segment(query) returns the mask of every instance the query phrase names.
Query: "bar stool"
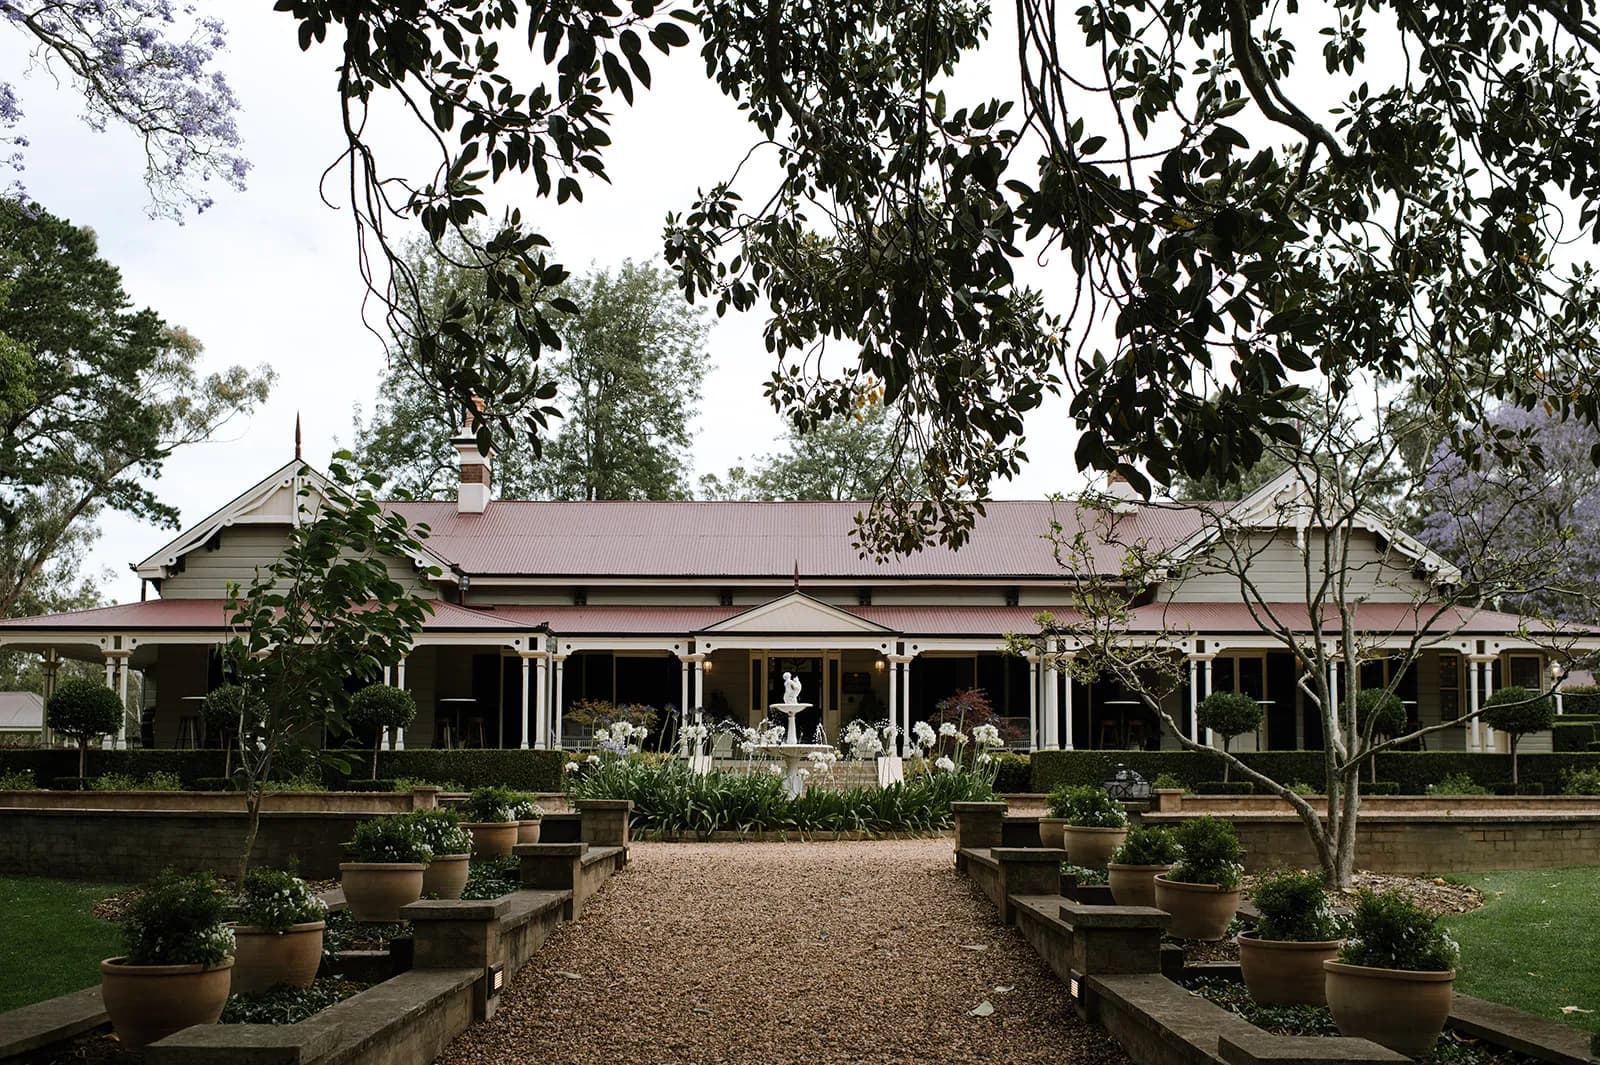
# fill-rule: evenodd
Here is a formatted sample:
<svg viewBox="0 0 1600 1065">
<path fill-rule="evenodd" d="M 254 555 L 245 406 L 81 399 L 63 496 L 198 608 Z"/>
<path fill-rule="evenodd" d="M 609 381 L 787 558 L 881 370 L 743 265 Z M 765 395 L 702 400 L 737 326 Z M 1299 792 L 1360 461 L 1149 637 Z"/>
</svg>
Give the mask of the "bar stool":
<svg viewBox="0 0 1600 1065">
<path fill-rule="evenodd" d="M 487 748 L 487 741 L 486 720 L 481 716 L 468 717 L 463 734 L 463 744 L 470 747 Z"/>
<path fill-rule="evenodd" d="M 179 719 L 179 727 L 176 747 L 180 749 L 196 749 L 198 744 L 199 730 L 199 718 L 195 715 L 182 715 Z"/>
</svg>

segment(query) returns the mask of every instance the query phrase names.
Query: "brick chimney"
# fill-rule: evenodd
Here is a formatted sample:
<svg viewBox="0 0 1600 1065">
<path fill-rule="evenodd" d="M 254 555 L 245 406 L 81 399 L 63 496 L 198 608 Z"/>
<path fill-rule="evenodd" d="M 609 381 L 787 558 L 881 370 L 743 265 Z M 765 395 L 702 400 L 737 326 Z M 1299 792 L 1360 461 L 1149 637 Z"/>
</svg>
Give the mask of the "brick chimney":
<svg viewBox="0 0 1600 1065">
<path fill-rule="evenodd" d="M 458 499 L 458 514 L 482 514 L 491 498 L 491 469 L 492 449 L 488 456 L 479 452 L 472 416 L 465 419 L 461 432 L 451 442 L 457 451 L 459 472 Z M 483 400 L 473 396 L 473 402 L 480 415 L 484 407 Z"/>
</svg>

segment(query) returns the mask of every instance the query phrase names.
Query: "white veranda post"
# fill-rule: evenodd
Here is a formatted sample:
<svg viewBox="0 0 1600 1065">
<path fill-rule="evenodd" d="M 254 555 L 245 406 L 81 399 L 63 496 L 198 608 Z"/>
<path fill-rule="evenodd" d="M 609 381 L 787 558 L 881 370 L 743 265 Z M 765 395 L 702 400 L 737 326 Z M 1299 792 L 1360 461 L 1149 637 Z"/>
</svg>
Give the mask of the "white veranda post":
<svg viewBox="0 0 1600 1065">
<path fill-rule="evenodd" d="M 1029 723 L 1028 744 L 1030 751 L 1040 747 L 1039 740 L 1039 656 L 1031 653 L 1028 657 L 1029 669 Z"/>
<path fill-rule="evenodd" d="M 1469 711 L 1472 716 L 1467 733 L 1467 748 L 1469 752 L 1477 752 L 1483 750 L 1481 727 L 1481 721 L 1476 716 L 1481 706 L 1479 684 L 1480 675 L 1479 660 L 1474 656 L 1469 656 L 1467 660 Z"/>
<path fill-rule="evenodd" d="M 1200 658 L 1191 653 L 1188 657 L 1189 686 L 1189 740 L 1198 743 L 1200 738 L 1198 720 L 1199 687 L 1198 689 Z"/>
<path fill-rule="evenodd" d="M 548 657 L 546 651 L 535 652 L 534 662 L 536 675 L 535 688 L 535 698 L 536 746 L 540 748 L 549 748 L 550 742 L 548 675 L 547 677 Z"/>
<path fill-rule="evenodd" d="M 562 653 L 554 653 L 552 659 L 553 689 L 554 693 L 551 709 L 552 747 L 559 749 L 563 748 L 564 686 L 564 665 L 567 655 Z"/>
<path fill-rule="evenodd" d="M 1042 671 L 1045 688 L 1044 699 L 1043 744 L 1045 750 L 1054 750 L 1059 748 L 1058 732 L 1059 716 L 1058 702 L 1060 683 L 1060 675 L 1054 663 L 1047 660 Z"/>
<path fill-rule="evenodd" d="M 1203 684 L 1205 693 L 1208 695 L 1212 692 L 1214 671 L 1213 667 L 1214 655 L 1207 655 L 1202 660 Z M 1203 736 L 1202 742 L 1206 747 L 1214 746 L 1213 734 L 1211 728 L 1206 728 L 1202 730 Z"/>
<path fill-rule="evenodd" d="M 1064 658 L 1069 664 L 1068 669 L 1062 671 L 1062 750 L 1074 750 L 1073 713 L 1073 686 L 1070 662 L 1073 656 L 1069 653 Z"/>
<path fill-rule="evenodd" d="M 395 666 L 394 677 L 394 686 L 403 690 L 406 688 L 406 673 L 407 659 L 403 656 Z M 392 734 L 392 750 L 405 750 L 405 726 L 396 726 Z"/>
<path fill-rule="evenodd" d="M 530 654 L 524 652 L 521 656 L 522 684 L 521 689 L 520 712 L 521 720 L 520 749 L 528 749 L 530 745 L 530 717 L 531 671 L 532 659 Z"/>
<path fill-rule="evenodd" d="M 891 726 L 897 726 L 899 715 L 899 658 L 895 655 L 889 655 L 889 696 L 888 719 Z M 909 736 L 901 735 L 900 740 L 900 750 L 907 755 L 911 753 Z"/>
</svg>

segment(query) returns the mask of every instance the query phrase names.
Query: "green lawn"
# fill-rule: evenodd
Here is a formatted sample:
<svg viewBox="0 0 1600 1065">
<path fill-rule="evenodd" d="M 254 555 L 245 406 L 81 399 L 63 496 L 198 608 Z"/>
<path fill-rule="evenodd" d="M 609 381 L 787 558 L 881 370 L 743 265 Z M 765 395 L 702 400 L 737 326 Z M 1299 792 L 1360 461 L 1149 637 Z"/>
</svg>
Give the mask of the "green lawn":
<svg viewBox="0 0 1600 1065">
<path fill-rule="evenodd" d="M 100 960 L 120 953 L 120 937 L 116 926 L 93 918 L 90 910 L 97 901 L 122 889 L 118 886 L 58 880 L 0 876 L 0 958 L 6 959 L 4 979 L 0 979 L 0 1012 L 98 984 Z"/>
<path fill-rule="evenodd" d="M 1460 944 L 1462 956 L 1456 983 L 1458 991 L 1562 1021 L 1588 1031 L 1600 1031 L 1600 866 L 1453 876 L 1449 879 L 1479 887 L 1487 903 L 1475 912 L 1447 917 L 1444 922 Z M 1596 1011 L 1563 1013 L 1565 1005 Z"/>
</svg>

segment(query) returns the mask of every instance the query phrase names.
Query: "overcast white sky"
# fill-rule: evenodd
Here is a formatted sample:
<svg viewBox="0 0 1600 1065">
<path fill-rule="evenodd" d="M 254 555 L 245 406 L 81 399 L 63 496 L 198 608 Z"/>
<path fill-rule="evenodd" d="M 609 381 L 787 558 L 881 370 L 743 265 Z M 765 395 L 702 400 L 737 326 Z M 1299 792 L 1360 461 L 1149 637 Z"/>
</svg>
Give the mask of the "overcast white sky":
<svg viewBox="0 0 1600 1065">
<path fill-rule="evenodd" d="M 361 325 L 361 296 L 348 213 L 328 209 L 317 195 L 318 180 L 341 146 L 331 48 L 302 53 L 295 44 L 294 21 L 263 4 L 212 3 L 230 27 L 230 47 L 220 62 L 243 106 L 240 124 L 253 169 L 246 192 L 216 188 L 216 206 L 182 225 L 148 219 L 137 141 L 120 130 L 97 134 L 78 120 L 78 98 L 37 70 L 17 80 L 29 140 L 25 186 L 49 211 L 96 230 L 102 255 L 121 269 L 130 295 L 201 339 L 208 366 L 270 364 L 280 376 L 272 398 L 253 417 L 230 426 L 213 442 L 184 449 L 167 463 L 159 492 L 190 522 L 209 512 L 290 457 L 296 412 L 303 418 L 307 459 L 321 464 L 339 440 L 349 441 L 353 405 L 370 411 L 383 359 L 379 342 Z M 583 205 L 564 205 L 507 190 L 555 244 L 556 258 L 575 269 L 657 256 L 664 215 L 688 207 L 697 189 L 724 177 L 753 141 L 754 133 L 705 79 L 699 58 L 688 48 L 669 63 L 655 56 L 655 89 L 615 116 L 607 162 L 613 186 L 589 182 Z M 718 321 L 710 335 L 710 365 L 692 453 L 697 476 L 766 450 L 783 425 L 760 391 L 772 364 L 761 341 L 759 314 Z M 1078 488 L 1063 403 L 1037 411 L 1029 422 L 1030 468 L 995 494 L 1013 499 Z M 173 532 L 111 515 L 91 561 L 112 571 L 107 590 L 116 601 L 137 598 L 139 585 L 126 566 L 156 550 Z M 21 35 L 0 36 L 0 71 L 21 71 L 28 61 Z M 986 50 L 1003 72 L 1009 43 L 997 39 Z"/>
</svg>

